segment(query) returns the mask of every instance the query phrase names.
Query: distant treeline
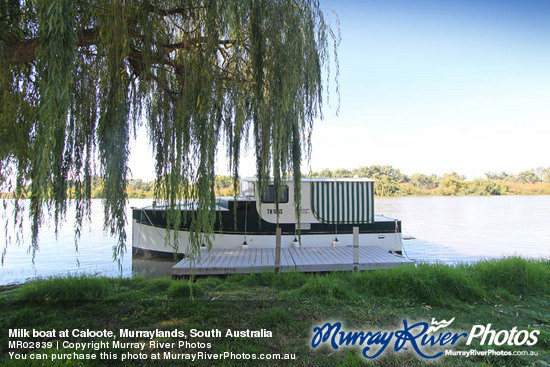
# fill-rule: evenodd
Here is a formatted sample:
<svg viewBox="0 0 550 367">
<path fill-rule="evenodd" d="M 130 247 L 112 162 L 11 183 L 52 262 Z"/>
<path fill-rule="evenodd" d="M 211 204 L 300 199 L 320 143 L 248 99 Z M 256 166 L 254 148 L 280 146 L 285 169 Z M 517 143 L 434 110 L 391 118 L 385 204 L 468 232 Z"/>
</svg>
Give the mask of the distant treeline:
<svg viewBox="0 0 550 367">
<path fill-rule="evenodd" d="M 527 170 L 514 175 L 505 172 L 497 173 L 487 172 L 484 178 L 477 178 L 468 182 L 466 177 L 455 172 L 447 173 L 441 176 L 433 174 L 429 175 L 418 173 L 411 175 L 405 175 L 400 170 L 388 165 L 372 165 L 351 170 L 343 169 L 337 169 L 333 171 L 326 169 L 319 172 L 311 172 L 307 177 L 350 177 L 371 178 L 376 180 L 374 187 L 376 196 L 394 196 L 457 195 L 494 195 L 517 194 L 550 194 L 550 167 Z"/>
<path fill-rule="evenodd" d="M 374 185 L 375 195 L 380 196 L 417 196 L 440 195 L 450 196 L 455 195 L 505 195 L 509 194 L 530 195 L 550 194 L 550 167 L 527 170 L 516 174 L 509 174 L 505 172 L 498 173 L 486 172 L 484 178 L 477 178 L 473 180 L 466 180 L 465 176 L 452 172 L 440 176 L 433 174 L 429 175 L 418 173 L 411 175 L 403 174 L 400 170 L 388 165 L 373 165 L 366 167 L 360 167 L 352 170 L 344 169 L 331 170 L 327 169 L 317 172 L 312 172 L 305 176 L 311 178 L 322 177 L 349 178 L 353 177 L 370 178 L 376 180 Z M 147 183 L 140 180 L 131 180 L 128 189 L 129 198 L 152 197 L 153 193 L 153 183 Z M 233 196 L 232 177 L 220 175 L 216 177 L 215 188 L 216 195 L 223 196 Z"/>
<path fill-rule="evenodd" d="M 312 172 L 305 176 L 311 178 L 325 177 L 344 178 L 371 178 L 375 180 L 374 188 L 376 196 L 417 196 L 442 195 L 446 196 L 469 195 L 505 195 L 509 194 L 524 195 L 550 195 L 550 167 L 527 170 L 516 174 L 509 174 L 505 172 L 498 173 L 486 172 L 484 178 L 477 178 L 473 180 L 466 180 L 465 176 L 452 172 L 440 176 L 433 174 L 429 175 L 419 173 L 407 175 L 389 165 L 373 165 L 366 167 L 360 167 L 352 170 L 344 169 L 331 170 L 327 169 L 317 172 Z M 128 198 L 154 198 L 155 183 L 137 179 L 128 181 L 127 189 Z M 230 196 L 234 194 L 231 176 L 218 175 L 215 181 L 215 195 L 220 196 Z M 100 177 L 93 177 L 91 184 L 92 198 L 103 198 L 103 188 Z M 6 197 L 10 197 L 9 193 L 0 195 Z"/>
</svg>

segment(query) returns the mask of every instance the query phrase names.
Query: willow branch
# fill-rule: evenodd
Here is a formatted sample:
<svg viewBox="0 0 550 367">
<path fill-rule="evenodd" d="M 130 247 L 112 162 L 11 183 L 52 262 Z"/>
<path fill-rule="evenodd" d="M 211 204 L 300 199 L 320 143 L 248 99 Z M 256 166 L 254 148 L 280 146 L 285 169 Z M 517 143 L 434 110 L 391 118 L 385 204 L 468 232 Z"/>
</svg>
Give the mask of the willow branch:
<svg viewBox="0 0 550 367">
<path fill-rule="evenodd" d="M 6 45 L 4 56 L 8 59 L 10 63 L 17 64 L 29 63 L 36 60 L 36 50 L 38 46 L 39 38 L 33 38 L 35 39 L 25 40 L 15 44 L 10 45 Z M 98 33 L 96 29 L 85 29 L 80 32 L 77 47 L 84 47 L 92 45 L 96 43 Z"/>
<path fill-rule="evenodd" d="M 11 64 L 25 64 L 36 60 L 36 50 L 38 46 L 39 38 L 33 38 L 35 39 L 25 40 L 14 44 L 8 45 L 4 48 L 4 52 L 2 56 L 6 57 Z M 186 40 L 182 42 L 163 45 L 162 48 L 164 52 L 169 53 L 175 50 L 180 49 L 190 50 L 202 44 L 206 43 L 208 39 L 203 37 Z M 98 41 L 98 31 L 95 29 L 86 29 L 80 32 L 77 47 L 84 47 L 96 44 Z M 219 40 L 217 43 L 224 46 L 235 44 L 235 40 Z M 140 35 L 133 35 L 139 39 Z"/>
</svg>

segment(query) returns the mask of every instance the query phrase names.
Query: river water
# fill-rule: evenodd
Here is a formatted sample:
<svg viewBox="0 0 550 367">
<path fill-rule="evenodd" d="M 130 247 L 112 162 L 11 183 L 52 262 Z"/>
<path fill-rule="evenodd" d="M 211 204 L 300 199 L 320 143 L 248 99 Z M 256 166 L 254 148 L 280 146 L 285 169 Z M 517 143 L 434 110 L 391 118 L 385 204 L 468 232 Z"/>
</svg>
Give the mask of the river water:
<svg viewBox="0 0 550 367">
<path fill-rule="evenodd" d="M 376 212 L 402 220 L 403 234 L 415 238 L 403 241 L 405 255 L 418 261 L 453 263 L 514 255 L 550 259 L 550 196 L 492 196 L 488 197 L 423 197 L 377 198 L 375 202 Z M 39 248 L 34 257 L 29 249 L 30 237 L 29 223 L 24 223 L 23 236 L 19 244 L 15 243 L 11 208 L 0 209 L 0 218 L 7 229 L 0 234 L 0 250 L 6 242 L 6 235 L 13 238 L 6 248 L 4 263 L 0 267 L 0 285 L 23 282 L 32 278 L 81 273 L 111 276 L 129 276 L 133 274 L 144 274 L 150 276 L 169 275 L 173 261 L 131 258 L 131 227 L 127 226 L 128 239 L 127 252 L 120 262 L 114 261 L 112 248 L 116 243 L 115 239 L 105 234 L 103 230 L 103 213 L 101 200 L 92 200 L 92 221 L 84 227 L 76 251 L 72 218 L 73 212 L 69 209 L 67 222 L 61 227 L 56 238 L 53 224 L 45 223 L 39 237 Z M 127 218 L 131 218 L 131 206 L 139 207 L 149 205 L 151 200 L 129 200 Z"/>
</svg>

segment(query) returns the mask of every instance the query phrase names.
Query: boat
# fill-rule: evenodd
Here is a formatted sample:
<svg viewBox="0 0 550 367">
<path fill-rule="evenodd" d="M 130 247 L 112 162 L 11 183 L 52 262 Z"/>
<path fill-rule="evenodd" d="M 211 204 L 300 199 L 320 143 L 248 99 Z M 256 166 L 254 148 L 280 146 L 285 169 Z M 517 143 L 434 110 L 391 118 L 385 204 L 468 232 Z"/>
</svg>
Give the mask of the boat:
<svg viewBox="0 0 550 367">
<path fill-rule="evenodd" d="M 248 249 L 275 248 L 277 225 L 281 231 L 281 248 L 298 247 L 324 247 L 351 246 L 353 242 L 353 227 L 359 227 L 359 246 L 377 246 L 391 253 L 402 254 L 401 220 L 374 214 L 374 180 L 361 178 L 310 178 L 301 180 L 301 196 L 300 219 L 298 223 L 294 201 L 294 181 L 283 181 L 278 207 L 275 203 L 275 185 L 269 185 L 265 193 L 259 193 L 257 180 L 253 178 L 240 179 L 240 193 L 235 197 L 217 197 L 214 210 L 218 213 L 211 242 L 212 249 Z M 132 245 L 134 254 L 159 256 L 191 253 L 189 242 L 190 235 L 189 224 L 183 221 L 178 233 L 176 245 L 166 240 L 166 207 L 155 205 L 141 208 L 132 208 Z M 196 206 L 191 201 L 181 207 L 182 212 L 196 210 Z M 202 247 L 209 247 L 203 242 Z"/>
</svg>

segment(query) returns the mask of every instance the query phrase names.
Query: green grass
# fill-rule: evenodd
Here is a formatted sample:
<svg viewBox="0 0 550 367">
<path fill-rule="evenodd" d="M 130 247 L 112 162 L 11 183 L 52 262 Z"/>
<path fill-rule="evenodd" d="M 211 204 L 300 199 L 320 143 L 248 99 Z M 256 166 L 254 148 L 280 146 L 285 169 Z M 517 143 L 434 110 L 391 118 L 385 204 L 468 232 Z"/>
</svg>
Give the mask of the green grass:
<svg viewBox="0 0 550 367">
<path fill-rule="evenodd" d="M 474 324 L 492 324 L 493 330 L 511 330 L 514 326 L 519 330 L 540 330 L 539 341 L 534 347 L 501 346 L 493 349 L 538 351 L 537 357 L 443 357 L 438 360 L 446 365 L 506 365 L 511 366 L 542 365 L 550 360 L 550 292 L 550 265 L 546 261 L 509 258 L 455 266 L 421 264 L 393 269 L 356 273 L 304 274 L 295 272 L 278 274 L 270 273 L 231 276 L 223 278 L 200 278 L 192 282 L 185 280 L 133 278 L 112 278 L 81 276 L 32 281 L 17 287 L 0 287 L 0 366 L 28 366 L 30 361 L 15 361 L 8 357 L 8 329 L 18 328 L 44 330 L 84 329 L 97 330 L 172 330 L 209 329 L 258 330 L 263 328 L 273 332 L 273 338 L 214 338 L 210 349 L 198 349 L 214 353 L 230 351 L 244 353 L 295 353 L 298 359 L 291 361 L 239 361 L 239 365 L 360 366 L 367 364 L 357 348 L 311 350 L 308 345 L 313 327 L 329 320 L 341 321 L 347 328 L 378 331 L 402 326 L 402 320 L 430 322 L 433 317 L 438 320 L 456 318 L 452 328 L 468 333 Z M 408 352 L 385 353 L 371 363 L 385 366 L 424 365 L 425 361 Z M 479 345 L 466 346 L 462 343 L 452 348 L 457 350 L 490 349 Z M 181 361 L 154 361 L 159 366 L 182 365 Z M 129 361 L 126 365 L 150 365 L 152 361 Z M 74 365 L 72 361 L 49 362 L 45 365 Z M 105 365 L 106 361 L 81 362 L 81 365 Z M 60 353 L 54 349 L 45 348 L 37 351 L 46 354 Z M 192 364 L 210 366 L 212 361 L 203 360 Z M 224 360 L 215 365 L 231 365 L 236 361 Z M 112 349 L 112 353 L 119 355 L 128 351 Z M 88 339 L 70 338 L 71 341 L 89 341 Z M 174 348 L 174 352 L 181 353 L 186 350 Z M 44 365 L 43 361 L 34 361 L 35 365 Z M 62 340 L 58 338 L 46 338 L 42 340 Z M 147 350 L 148 355 L 157 351 Z"/>
</svg>

